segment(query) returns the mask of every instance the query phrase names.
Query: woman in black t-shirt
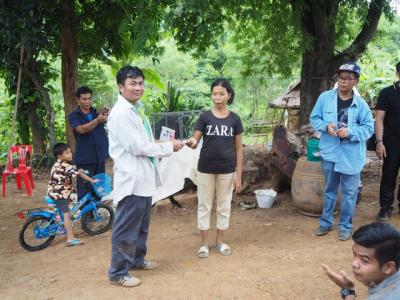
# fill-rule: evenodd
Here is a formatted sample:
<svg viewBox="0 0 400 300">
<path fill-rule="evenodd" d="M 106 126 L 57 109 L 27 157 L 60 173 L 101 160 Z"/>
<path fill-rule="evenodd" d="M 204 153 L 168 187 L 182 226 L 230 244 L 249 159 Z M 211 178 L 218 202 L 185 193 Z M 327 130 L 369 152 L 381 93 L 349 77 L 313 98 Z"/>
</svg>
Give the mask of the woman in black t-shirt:
<svg viewBox="0 0 400 300">
<path fill-rule="evenodd" d="M 216 201 L 217 221 L 217 229 L 216 246 L 219 252 L 223 255 L 227 255 L 231 254 L 231 248 L 223 242 L 224 232 L 229 226 L 229 220 L 231 207 L 232 193 L 233 189 L 238 193 L 241 189 L 241 181 L 243 158 L 242 137 L 243 127 L 239 116 L 233 112 L 229 111 L 227 105 L 232 103 L 234 99 L 234 91 L 229 82 L 225 79 L 216 79 L 211 86 L 212 98 L 214 106 L 211 110 L 203 113 L 199 118 L 195 127 L 195 131 L 193 137 L 189 139 L 187 143 L 190 147 L 195 148 L 202 137 L 203 141 L 198 164 L 197 180 L 198 194 L 198 227 L 201 233 L 202 244 L 197 253 L 199 257 L 204 258 L 209 256 L 209 240 L 210 218 L 214 197 Z"/>
</svg>

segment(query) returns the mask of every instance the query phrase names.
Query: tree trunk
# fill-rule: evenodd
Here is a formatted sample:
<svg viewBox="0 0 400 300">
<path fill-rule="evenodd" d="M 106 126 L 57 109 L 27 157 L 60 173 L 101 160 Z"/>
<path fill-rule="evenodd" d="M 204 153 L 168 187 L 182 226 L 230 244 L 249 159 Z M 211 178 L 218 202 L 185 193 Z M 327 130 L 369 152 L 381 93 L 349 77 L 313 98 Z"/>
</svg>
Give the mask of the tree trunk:
<svg viewBox="0 0 400 300">
<path fill-rule="evenodd" d="M 47 90 L 44 86 L 45 85 L 37 85 L 36 87 L 38 90 L 40 94 L 43 99 L 46 113 L 46 117 L 49 134 L 49 150 L 50 152 L 56 142 L 55 123 L 55 113 L 51 104 L 51 102 L 49 94 Z"/>
<path fill-rule="evenodd" d="M 27 107 L 28 113 L 28 117 L 31 129 L 32 135 L 32 144 L 34 152 L 42 155 L 46 154 L 46 146 L 45 139 L 46 141 L 45 131 L 42 120 L 38 115 L 37 111 L 40 107 L 40 98 L 36 97 L 34 102 L 30 103 Z"/>
<path fill-rule="evenodd" d="M 24 71 L 28 77 L 29 77 L 35 88 L 39 93 L 43 99 L 46 112 L 46 119 L 48 128 L 49 138 L 49 145 L 48 150 L 51 150 L 53 146 L 56 142 L 55 123 L 55 113 L 51 104 L 51 100 L 47 89 L 45 86 L 45 82 L 35 60 L 32 56 L 28 48 L 27 50 L 27 58 L 24 64 Z"/>
<path fill-rule="evenodd" d="M 310 46 L 303 54 L 301 78 L 300 106 L 299 127 L 309 123 L 309 116 L 318 97 L 322 92 L 330 88 L 333 83 L 331 80 L 337 68 L 343 63 L 350 60 L 355 61 L 364 53 L 368 45 L 375 33 L 385 4 L 385 0 L 371 0 L 369 6 L 368 13 L 360 32 L 349 47 L 345 49 L 339 54 L 335 55 L 334 51 L 335 43 L 335 22 L 339 7 L 339 0 L 306 0 L 304 1 L 292 1 L 292 6 L 301 16 L 301 27 L 305 41 L 312 41 Z"/>
<path fill-rule="evenodd" d="M 303 54 L 301 77 L 300 104 L 299 126 L 301 126 L 309 123 L 309 116 L 319 95 L 324 91 L 330 89 L 334 83 L 333 80 L 334 69 L 331 62 L 334 56 L 322 56 L 318 51 L 308 51 Z"/>
<path fill-rule="evenodd" d="M 308 0 L 306 6 L 302 8 L 301 28 L 305 39 L 310 41 L 310 44 L 304 52 L 302 56 L 301 86 L 300 95 L 300 104 L 299 127 L 309 123 L 309 119 L 310 113 L 319 95 L 324 91 L 331 87 L 331 80 L 334 73 L 334 68 L 332 62 L 334 57 L 335 37 L 335 22 L 332 22 L 336 17 L 338 10 L 339 4 L 337 0 L 325 1 L 318 1 Z"/>
<path fill-rule="evenodd" d="M 17 133 L 18 138 L 16 140 L 22 144 L 30 144 L 30 129 L 29 124 L 27 121 L 27 113 L 26 108 L 27 104 L 23 102 L 23 97 L 20 102 L 19 109 L 18 107 L 17 125 L 18 131 L 17 129 L 18 135 Z"/>
<path fill-rule="evenodd" d="M 62 16 L 60 32 L 61 48 L 62 76 L 61 76 L 64 101 L 65 123 L 68 143 L 74 152 L 76 143 L 73 133 L 68 124 L 67 118 L 68 114 L 76 108 L 76 100 L 75 93 L 78 82 L 78 69 L 76 27 L 75 4 L 74 0 L 61 0 L 61 6 Z"/>
</svg>

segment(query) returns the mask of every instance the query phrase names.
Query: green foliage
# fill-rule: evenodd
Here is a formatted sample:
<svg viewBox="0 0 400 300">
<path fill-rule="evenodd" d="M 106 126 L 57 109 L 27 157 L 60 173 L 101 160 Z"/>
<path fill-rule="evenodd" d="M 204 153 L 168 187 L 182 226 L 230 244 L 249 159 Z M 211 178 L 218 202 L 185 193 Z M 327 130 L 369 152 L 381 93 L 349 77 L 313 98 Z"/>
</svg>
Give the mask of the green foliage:
<svg viewBox="0 0 400 300">
<path fill-rule="evenodd" d="M 77 31 L 79 43 L 79 84 L 90 86 L 94 91 L 95 106 L 113 106 L 117 93 L 115 78 L 116 71 L 125 64 L 137 65 L 145 71 L 146 89 L 142 99 L 146 107 L 153 112 L 180 110 L 206 109 L 211 107 L 210 84 L 215 77 L 227 77 L 236 90 L 236 99 L 231 109 L 241 115 L 247 131 L 255 120 L 268 120 L 275 118 L 267 108 L 268 103 L 284 90 L 292 79 L 300 77 L 301 55 L 305 50 L 313 47 L 315 40 L 312 36 L 303 36 L 299 21 L 309 1 L 234 0 L 172 1 L 167 0 L 111 1 L 76 1 Z M 58 2 L 50 1 L 0 1 L 4 8 L 0 12 L 0 77 L 4 78 L 9 93 L 14 94 L 21 40 L 30 50 L 31 56 L 36 64 L 33 69 L 42 76 L 49 91 L 56 114 L 55 126 L 58 140 L 65 140 L 65 123 L 63 98 L 60 85 L 59 32 L 60 13 Z M 383 20 L 376 38 L 361 61 L 363 73 L 359 86 L 361 93 L 368 98 L 375 99 L 379 90 L 393 80 L 394 65 L 399 56 L 398 20 L 393 24 Z M 335 50 L 339 52 L 346 48 L 358 33 L 367 12 L 369 0 L 340 1 L 338 18 L 330 21 L 335 22 Z M 11 119 L 13 97 L 4 96 L 0 85 L 0 124 L 4 138 L 0 142 L 0 150 L 8 137 Z M 37 96 L 37 91 L 32 91 L 26 78 L 27 85 L 22 87 L 22 101 L 21 109 Z M 20 123 L 27 119 L 21 114 Z M 45 118 L 41 108 L 40 115 Z M 386 5 L 385 11 L 390 12 Z"/>
<path fill-rule="evenodd" d="M 10 98 L 5 94 L 5 84 L 4 79 L 0 79 L 0 134 L 2 138 L 0 140 L 0 162 L 5 163 L 7 156 L 9 145 L 9 134 L 11 127 L 12 113 L 13 111 Z"/>
<path fill-rule="evenodd" d="M 220 1 L 198 1 L 179 2 L 169 15 L 168 26 L 173 29 L 174 37 L 178 42 L 180 48 L 186 50 L 196 48 L 198 56 L 205 51 L 208 47 L 215 44 L 223 33 L 227 22 L 234 33 L 234 42 L 240 53 L 240 59 L 244 64 L 244 71 L 245 75 L 265 73 L 272 75 L 279 71 L 285 75 L 292 75 L 289 66 L 297 63 L 301 52 L 299 39 L 300 35 L 297 16 L 287 1 Z"/>
<path fill-rule="evenodd" d="M 58 46 L 58 29 L 55 25 L 59 17 L 57 4 L 51 1 L 2 1 L 2 8 L 0 11 L 0 74 L 5 80 L 6 89 L 10 95 L 16 93 L 17 77 L 19 66 L 21 48 L 24 48 L 24 54 L 22 68 L 22 77 L 18 110 L 17 126 L 20 142 L 27 143 L 31 141 L 30 127 L 28 116 L 28 106 L 39 97 L 40 98 L 53 88 L 47 83 L 56 77 L 56 72 L 49 67 L 54 60 L 51 55 Z M 38 110 L 29 111 L 37 114 L 39 122 L 45 123 L 46 117 L 44 109 L 44 102 Z M 19 139 L 14 139 L 15 143 Z"/>
<path fill-rule="evenodd" d="M 116 96 L 116 86 L 115 79 L 113 80 L 112 72 L 109 66 L 106 65 L 99 60 L 93 59 L 89 61 L 84 61 L 80 60 L 79 67 L 79 82 L 80 86 L 86 86 L 90 87 L 93 91 L 93 98 L 95 107 L 111 107 L 114 103 Z"/>
<path fill-rule="evenodd" d="M 80 55 L 86 59 L 95 58 L 103 59 L 105 51 L 106 56 L 118 57 L 123 64 L 130 61 L 132 57 L 131 54 L 148 56 L 153 54 L 160 55 L 163 49 L 157 45 L 161 37 L 160 32 L 161 25 L 165 12 L 165 8 L 170 1 L 164 0 L 140 0 L 132 1 L 126 0 L 104 1 L 95 1 L 85 0 L 78 3 L 76 10 L 77 19 L 81 21 L 77 23 L 77 33 L 80 44 Z"/>
<path fill-rule="evenodd" d="M 377 34 L 373 42 L 370 44 L 366 53 L 363 57 L 360 62 L 362 73 L 358 87 L 360 92 L 365 99 L 369 102 L 371 106 L 375 106 L 376 100 L 380 90 L 384 87 L 393 83 L 393 81 L 397 80 L 395 66 L 400 60 L 400 49 L 397 47 L 400 42 L 400 38 L 398 33 L 398 29 L 400 24 L 400 17 L 398 16 L 389 21 L 385 18 L 382 19 L 379 25 Z"/>
<path fill-rule="evenodd" d="M 167 89 L 167 93 L 163 93 L 163 102 L 165 111 L 169 112 L 178 111 L 184 110 L 183 104 L 180 100 L 182 99 L 180 90 L 175 87 L 168 80 Z"/>
<path fill-rule="evenodd" d="M 175 86 L 168 80 L 167 87 L 167 91 L 161 95 L 163 97 L 158 97 L 157 100 L 156 107 L 160 108 L 156 111 L 167 112 L 176 112 L 183 111 L 200 110 L 204 107 L 202 104 L 197 102 L 193 99 L 184 99 L 181 93 L 180 89 Z"/>
</svg>

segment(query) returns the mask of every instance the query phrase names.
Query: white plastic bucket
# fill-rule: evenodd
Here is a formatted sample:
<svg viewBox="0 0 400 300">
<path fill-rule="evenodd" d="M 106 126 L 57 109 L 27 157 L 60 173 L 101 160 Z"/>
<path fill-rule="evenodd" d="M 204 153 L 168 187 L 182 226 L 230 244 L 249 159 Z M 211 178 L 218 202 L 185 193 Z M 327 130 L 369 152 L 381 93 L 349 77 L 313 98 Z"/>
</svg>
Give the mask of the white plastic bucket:
<svg viewBox="0 0 400 300">
<path fill-rule="evenodd" d="M 277 192 L 271 189 L 263 189 L 259 190 L 255 190 L 254 193 L 255 193 L 258 205 L 258 207 L 263 208 L 270 208 L 272 207 L 277 195 Z"/>
</svg>

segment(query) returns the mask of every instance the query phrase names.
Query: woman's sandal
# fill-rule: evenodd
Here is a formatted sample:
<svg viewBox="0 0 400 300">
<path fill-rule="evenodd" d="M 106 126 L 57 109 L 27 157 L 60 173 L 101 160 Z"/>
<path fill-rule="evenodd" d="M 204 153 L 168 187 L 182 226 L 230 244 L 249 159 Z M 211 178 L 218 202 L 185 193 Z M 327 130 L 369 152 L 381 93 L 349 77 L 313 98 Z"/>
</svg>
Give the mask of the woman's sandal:
<svg viewBox="0 0 400 300">
<path fill-rule="evenodd" d="M 206 246 L 201 246 L 197 252 L 198 257 L 201 258 L 207 258 L 209 255 L 209 248 Z"/>
<path fill-rule="evenodd" d="M 67 241 L 66 246 L 69 247 L 81 245 L 85 244 L 84 243 L 84 242 L 76 238 L 70 241 Z"/>
<path fill-rule="evenodd" d="M 222 244 L 217 244 L 216 247 L 218 251 L 219 251 L 221 255 L 227 256 L 231 254 L 231 248 L 226 244 L 224 243 L 220 243 Z"/>
</svg>

